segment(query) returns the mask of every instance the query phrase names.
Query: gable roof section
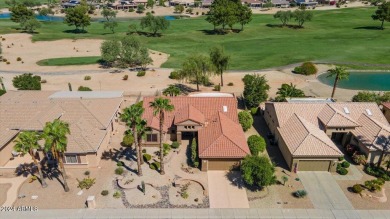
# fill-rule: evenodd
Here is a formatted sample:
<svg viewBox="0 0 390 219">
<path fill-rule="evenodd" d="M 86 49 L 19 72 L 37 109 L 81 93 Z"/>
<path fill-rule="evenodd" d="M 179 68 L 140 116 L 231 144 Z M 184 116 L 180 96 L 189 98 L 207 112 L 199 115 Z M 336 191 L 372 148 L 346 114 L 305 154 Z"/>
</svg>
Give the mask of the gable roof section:
<svg viewBox="0 0 390 219">
<path fill-rule="evenodd" d="M 205 120 L 205 118 L 202 112 L 201 112 L 196 108 L 189 104 L 180 109 L 175 113 L 174 124 L 178 124 L 184 122 L 188 120 L 199 123 L 200 124 L 204 124 Z"/>
<path fill-rule="evenodd" d="M 177 112 L 185 107 L 190 105 L 199 111 L 204 117 L 204 121 L 210 121 L 215 115 L 217 111 L 222 112 L 230 119 L 235 122 L 238 122 L 237 109 L 237 100 L 233 97 L 199 97 L 181 96 L 176 97 L 164 97 L 170 100 L 170 103 L 174 106 L 174 110 L 171 112 L 165 112 L 165 116 L 164 120 L 163 131 L 167 131 L 168 127 L 172 127 L 172 124 L 176 123 L 175 118 Z M 142 117 L 147 121 L 147 126 L 156 130 L 159 130 L 159 126 L 157 121 L 159 120 L 159 115 L 153 116 L 153 110 L 150 106 L 150 102 L 153 102 L 156 97 L 154 95 L 149 97 L 144 97 L 143 102 L 143 107 L 145 110 Z M 223 106 L 227 107 L 227 112 L 223 112 Z M 191 115 L 190 117 L 196 117 Z"/>
<path fill-rule="evenodd" d="M 318 117 L 325 126 L 330 127 L 356 127 L 360 125 L 347 115 L 336 108 L 332 107 L 332 105 L 328 104 L 326 104 L 321 111 L 318 116 Z"/>
<path fill-rule="evenodd" d="M 244 133 L 241 126 L 228 118 L 227 116 L 220 112 L 218 112 L 214 119 L 210 121 L 208 125 L 204 129 L 199 130 L 198 134 L 199 138 L 198 137 L 199 157 L 202 158 L 241 158 L 251 153 L 246 141 Z"/>
<path fill-rule="evenodd" d="M 32 130 L 41 131 L 46 123 L 58 118 L 63 121 L 68 122 L 71 133 L 68 137 L 68 153 L 76 153 L 95 152 L 99 148 L 102 141 L 106 134 L 109 125 L 122 102 L 122 98 L 101 99 L 97 98 L 92 99 L 64 98 L 57 98 L 51 99 L 49 98 L 55 91 L 10 91 L 0 97 L 0 148 L 9 142 L 7 139 L 15 137 L 19 131 L 28 130 Z"/>
<path fill-rule="evenodd" d="M 279 131 L 288 148 L 290 152 L 293 156 L 340 156 L 342 153 L 337 147 L 328 137 L 323 131 L 309 122 L 295 114 L 294 114 Z"/>
<path fill-rule="evenodd" d="M 361 142 L 369 148 L 367 149 L 374 150 L 382 150 L 383 148 L 382 144 L 384 143 L 384 139 L 386 138 L 390 138 L 390 127 L 384 124 L 383 124 L 375 119 L 363 114 L 359 119 L 358 122 L 362 124 L 362 127 L 357 128 L 353 131 L 352 132 L 359 140 Z"/>
</svg>

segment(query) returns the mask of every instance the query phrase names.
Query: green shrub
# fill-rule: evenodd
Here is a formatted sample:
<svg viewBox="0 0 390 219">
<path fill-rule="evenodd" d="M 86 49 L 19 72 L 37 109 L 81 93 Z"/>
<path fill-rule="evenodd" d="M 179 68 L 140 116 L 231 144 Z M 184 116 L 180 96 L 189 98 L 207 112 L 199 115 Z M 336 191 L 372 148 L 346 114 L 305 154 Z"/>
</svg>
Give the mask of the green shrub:
<svg viewBox="0 0 390 219">
<path fill-rule="evenodd" d="M 118 199 L 119 198 L 123 195 L 118 191 L 114 191 L 116 192 L 113 194 L 113 197 Z"/>
<path fill-rule="evenodd" d="M 265 139 L 260 136 L 256 135 L 252 135 L 248 138 L 247 142 L 252 155 L 256 155 L 256 157 L 259 153 L 260 152 L 264 152 L 266 145 Z"/>
<path fill-rule="evenodd" d="M 124 162 L 122 161 L 118 161 L 116 165 L 119 167 L 120 167 L 124 166 Z"/>
<path fill-rule="evenodd" d="M 10 61 L 7 61 L 6 64 L 9 65 L 10 63 Z"/>
<path fill-rule="evenodd" d="M 115 174 L 120 175 L 122 175 L 124 171 L 125 170 L 121 167 L 119 167 L 115 169 Z"/>
<path fill-rule="evenodd" d="M 91 76 L 86 76 L 85 75 L 84 80 L 91 80 Z"/>
<path fill-rule="evenodd" d="M 4 95 L 6 92 L 5 90 L 0 89 L 0 96 Z"/>
<path fill-rule="evenodd" d="M 149 162 L 151 159 L 152 158 L 150 154 L 143 154 L 143 158 L 145 162 Z"/>
<path fill-rule="evenodd" d="M 149 167 L 153 170 L 159 170 L 160 168 L 160 163 L 158 162 L 154 162 L 150 164 Z"/>
<path fill-rule="evenodd" d="M 133 145 L 134 141 L 134 136 L 131 134 L 128 134 L 124 135 L 122 142 L 122 145 L 126 147 L 131 147 Z"/>
<path fill-rule="evenodd" d="M 185 191 L 181 193 L 181 197 L 184 199 L 187 199 L 189 196 L 187 192 L 188 191 Z"/>
<path fill-rule="evenodd" d="M 343 161 L 344 159 L 344 157 L 339 157 L 338 159 L 339 161 Z"/>
<path fill-rule="evenodd" d="M 254 107 L 250 109 L 251 114 L 253 115 L 257 115 L 258 113 L 258 107 Z"/>
<path fill-rule="evenodd" d="M 124 75 L 122 79 L 123 80 L 128 80 L 128 75 Z"/>
<path fill-rule="evenodd" d="M 180 79 L 180 75 L 179 72 L 175 71 L 172 71 L 169 76 L 170 79 L 175 79 L 176 80 Z"/>
<path fill-rule="evenodd" d="M 174 149 L 176 149 L 180 147 L 180 144 L 176 141 L 172 142 L 171 148 L 172 147 Z"/>
<path fill-rule="evenodd" d="M 194 137 L 191 144 L 191 161 L 194 167 L 197 168 L 199 166 L 197 150 L 197 145 L 196 140 Z"/>
<path fill-rule="evenodd" d="M 371 191 L 380 191 L 385 182 L 383 179 L 379 178 L 377 179 L 365 181 L 364 186 L 365 184 L 365 187 Z"/>
<path fill-rule="evenodd" d="M 311 62 L 306 62 L 302 64 L 302 65 L 295 68 L 294 67 L 294 72 L 298 74 L 309 75 L 315 74 L 319 71 L 318 70 L 315 65 Z"/>
<path fill-rule="evenodd" d="M 142 149 L 142 153 L 146 153 L 146 149 Z"/>
<path fill-rule="evenodd" d="M 24 74 L 15 76 L 12 81 L 13 82 L 13 86 L 19 90 L 41 90 L 41 77 L 30 73 L 26 73 Z"/>
<path fill-rule="evenodd" d="M 88 170 L 84 172 L 84 175 L 89 176 L 90 174 L 90 170 L 89 172 Z"/>
<path fill-rule="evenodd" d="M 247 131 L 252 126 L 253 122 L 253 118 L 249 112 L 247 111 L 242 111 L 238 113 L 238 115 L 239 121 L 244 131 Z"/>
<path fill-rule="evenodd" d="M 138 77 L 142 77 L 145 76 L 146 72 L 144 71 L 138 71 L 137 75 Z"/>
<path fill-rule="evenodd" d="M 80 86 L 79 85 L 78 91 L 92 91 L 92 89 L 88 87 Z"/>
<path fill-rule="evenodd" d="M 381 167 L 379 168 L 373 165 L 366 165 L 364 171 L 368 174 L 376 177 L 379 178 L 383 179 L 387 181 L 390 181 L 390 173 L 388 173 L 385 169 Z"/>
<path fill-rule="evenodd" d="M 109 191 L 107 190 L 102 190 L 101 195 L 103 196 L 107 196 L 109 193 Z"/>
<path fill-rule="evenodd" d="M 341 164 L 341 166 L 345 168 L 349 168 L 350 164 L 349 162 L 345 161 L 344 160 Z"/>
<path fill-rule="evenodd" d="M 16 60 L 18 61 L 20 61 L 23 60 L 19 57 L 18 56 Z"/>
<path fill-rule="evenodd" d="M 360 194 L 363 190 L 362 186 L 359 184 L 355 184 L 354 186 L 353 184 L 352 190 L 355 194 L 356 193 Z"/>
<path fill-rule="evenodd" d="M 76 179 L 78 182 L 78 188 L 83 189 L 88 189 L 92 187 L 95 183 L 96 179 L 95 178 L 91 178 L 87 177 L 89 178 L 84 178 L 84 179 L 80 181 L 81 180 Z"/>
<path fill-rule="evenodd" d="M 134 12 L 135 11 L 134 8 L 129 8 L 128 12 L 129 11 L 130 12 Z"/>
<path fill-rule="evenodd" d="M 306 190 L 298 190 L 294 192 L 294 196 L 298 198 L 303 198 L 308 195 L 307 194 Z"/>
<path fill-rule="evenodd" d="M 221 90 L 221 86 L 219 85 L 215 85 L 213 90 L 216 91 L 220 91 Z"/>
<path fill-rule="evenodd" d="M 234 86 L 234 83 L 232 82 L 230 82 L 226 85 L 229 86 Z"/>
<path fill-rule="evenodd" d="M 346 168 L 342 167 L 341 167 L 337 169 L 337 172 L 341 175 L 347 175 L 348 174 L 348 170 Z"/>
<path fill-rule="evenodd" d="M 163 156 L 165 156 L 170 152 L 171 148 L 171 146 L 169 144 L 165 143 L 163 145 Z"/>
</svg>

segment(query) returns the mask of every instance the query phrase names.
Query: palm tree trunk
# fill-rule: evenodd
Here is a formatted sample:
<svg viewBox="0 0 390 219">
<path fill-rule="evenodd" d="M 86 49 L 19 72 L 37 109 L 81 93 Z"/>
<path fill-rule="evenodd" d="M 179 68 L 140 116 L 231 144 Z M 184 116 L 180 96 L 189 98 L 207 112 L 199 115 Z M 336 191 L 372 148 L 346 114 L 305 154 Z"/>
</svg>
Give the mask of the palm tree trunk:
<svg viewBox="0 0 390 219">
<path fill-rule="evenodd" d="M 377 166 L 379 169 L 380 167 L 385 153 L 385 150 L 382 150 L 382 152 L 378 161 Z"/>
<path fill-rule="evenodd" d="M 64 188 L 65 192 L 69 192 L 70 190 L 67 183 L 66 178 L 66 172 L 64 167 L 63 158 L 64 157 L 62 152 L 61 154 L 60 152 L 60 155 L 57 155 L 59 163 L 60 163 L 60 166 L 63 178 Z"/>
<path fill-rule="evenodd" d="M 163 175 L 165 174 L 164 168 L 163 157 L 164 159 L 163 152 L 163 142 L 162 144 L 163 124 L 164 119 L 163 116 L 164 116 L 162 111 L 160 111 L 160 137 L 159 135 L 160 141 L 160 174 Z"/>
<path fill-rule="evenodd" d="M 45 181 L 43 177 L 43 173 L 42 173 L 40 164 L 38 164 L 38 161 L 36 159 L 34 154 L 32 150 L 30 150 L 30 154 L 32 158 L 35 165 L 37 166 L 39 175 L 40 177 L 42 188 L 46 188 L 47 187 L 47 183 Z"/>
<path fill-rule="evenodd" d="M 196 79 L 197 91 L 199 91 L 199 82 L 198 73 L 196 76 Z"/>
<path fill-rule="evenodd" d="M 381 27 L 382 31 L 384 28 L 384 20 L 382 20 Z"/>
<path fill-rule="evenodd" d="M 139 144 L 137 131 L 135 128 L 133 132 L 134 134 L 134 139 L 136 148 L 137 158 L 138 174 L 138 176 L 142 176 L 141 163 L 141 154 L 139 148 Z"/>
<path fill-rule="evenodd" d="M 336 76 L 335 81 L 334 83 L 332 92 L 331 97 L 333 100 L 335 92 L 338 81 L 338 76 Z"/>
<path fill-rule="evenodd" d="M 220 73 L 221 81 L 221 86 L 223 86 L 223 73 L 222 69 Z"/>
</svg>

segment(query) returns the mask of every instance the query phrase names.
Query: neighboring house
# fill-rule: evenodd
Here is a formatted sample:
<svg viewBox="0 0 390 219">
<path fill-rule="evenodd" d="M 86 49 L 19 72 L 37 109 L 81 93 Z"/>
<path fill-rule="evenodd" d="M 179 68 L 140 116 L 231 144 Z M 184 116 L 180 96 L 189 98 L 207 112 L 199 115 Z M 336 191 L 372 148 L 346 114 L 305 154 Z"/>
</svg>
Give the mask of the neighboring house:
<svg viewBox="0 0 390 219">
<path fill-rule="evenodd" d="M 166 112 L 163 127 L 164 136 L 162 141 L 176 141 L 181 142 L 183 138 L 191 139 L 192 136 L 197 137 L 198 151 L 202 171 L 213 170 L 227 170 L 239 166 L 241 159 L 250 153 L 243 130 L 238 121 L 237 108 L 237 99 L 233 96 L 229 97 L 223 96 L 220 97 L 203 95 L 191 96 L 167 97 L 174 106 L 174 112 Z M 146 139 L 145 146 L 159 146 L 159 117 L 153 115 L 153 109 L 148 105 L 154 101 L 155 97 L 145 97 L 143 101 L 143 106 L 145 110 L 143 117 L 152 131 L 146 135 Z"/>
<path fill-rule="evenodd" d="M 385 117 L 390 124 L 390 102 L 385 102 L 387 103 L 382 103 L 382 111 Z"/>
<path fill-rule="evenodd" d="M 246 4 L 251 8 L 261 8 L 264 3 L 262 0 L 261 1 L 259 0 L 244 0 L 241 2 Z"/>
<path fill-rule="evenodd" d="M 318 3 L 316 0 L 295 0 L 295 2 L 299 5 L 304 5 L 309 8 L 312 7 L 316 7 Z"/>
<path fill-rule="evenodd" d="M 359 147 L 360 151 L 366 155 L 369 163 L 376 163 L 380 157 L 381 151 L 380 138 L 390 136 L 390 126 L 381 112 L 376 103 L 349 103 L 335 102 L 319 103 L 301 102 L 285 103 L 266 103 L 265 108 L 264 117 L 290 169 L 296 171 L 335 171 L 337 158 L 343 156 L 337 145 L 343 146 L 351 144 Z"/>
<path fill-rule="evenodd" d="M 288 8 L 290 4 L 290 2 L 285 0 L 273 0 L 271 1 L 274 7 L 283 8 Z"/>
<path fill-rule="evenodd" d="M 107 148 L 116 127 L 118 114 L 123 98 L 122 92 L 109 91 L 105 92 L 94 91 L 88 92 L 75 92 L 62 91 L 58 92 L 50 91 L 9 91 L 0 98 L 0 166 L 5 166 L 12 157 L 15 137 L 17 138 L 18 133 L 24 131 L 36 131 L 41 132 L 47 122 L 51 122 L 55 119 L 59 119 L 69 124 L 71 134 L 67 136 L 68 140 L 67 150 L 65 153 L 64 163 L 70 167 L 94 167 L 98 166 L 103 151 Z M 42 159 L 45 155 L 41 152 L 40 153 Z"/>
</svg>

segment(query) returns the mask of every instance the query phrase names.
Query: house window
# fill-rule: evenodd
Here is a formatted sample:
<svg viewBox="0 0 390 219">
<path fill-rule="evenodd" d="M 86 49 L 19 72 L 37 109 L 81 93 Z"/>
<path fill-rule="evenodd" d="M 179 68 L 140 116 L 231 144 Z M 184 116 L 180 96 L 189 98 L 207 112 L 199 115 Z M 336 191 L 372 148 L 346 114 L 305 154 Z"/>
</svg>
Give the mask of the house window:
<svg viewBox="0 0 390 219">
<path fill-rule="evenodd" d="M 147 134 L 146 138 L 147 142 L 157 142 L 157 134 Z"/>
<path fill-rule="evenodd" d="M 79 163 L 78 160 L 78 159 L 77 155 L 65 155 L 65 163 L 70 164 L 75 164 Z"/>
</svg>

